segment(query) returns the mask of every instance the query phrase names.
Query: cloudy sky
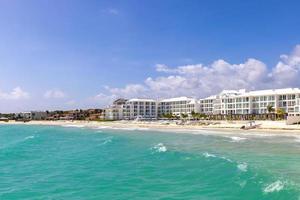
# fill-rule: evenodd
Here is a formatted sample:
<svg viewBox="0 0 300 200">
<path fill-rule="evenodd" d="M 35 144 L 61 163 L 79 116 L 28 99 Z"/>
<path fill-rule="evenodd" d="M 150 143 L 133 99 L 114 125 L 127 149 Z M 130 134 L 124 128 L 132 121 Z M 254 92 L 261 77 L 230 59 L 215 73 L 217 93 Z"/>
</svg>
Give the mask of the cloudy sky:
<svg viewBox="0 0 300 200">
<path fill-rule="evenodd" d="M 196 97 L 203 97 L 220 92 L 223 89 L 256 89 L 292 87 L 300 87 L 300 1 L 255 0 L 251 1 L 230 0 L 226 1 L 212 0 L 207 1 L 189 0 L 153 0 L 149 1 L 137 0 L 104 1 L 62 0 L 26 0 L 0 0 L 0 113 L 17 111 L 65 109 L 97 107 L 103 107 L 117 97 L 145 97 L 154 98 L 171 97 L 184 95 Z"/>
</svg>

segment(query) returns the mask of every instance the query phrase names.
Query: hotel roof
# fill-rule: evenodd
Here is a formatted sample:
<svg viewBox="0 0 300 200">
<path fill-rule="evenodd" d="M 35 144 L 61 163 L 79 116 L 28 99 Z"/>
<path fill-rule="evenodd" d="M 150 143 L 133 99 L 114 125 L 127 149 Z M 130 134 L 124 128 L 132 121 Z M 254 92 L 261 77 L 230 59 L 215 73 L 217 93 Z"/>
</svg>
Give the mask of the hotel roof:
<svg viewBox="0 0 300 200">
<path fill-rule="evenodd" d="M 136 98 L 132 99 L 129 99 L 128 102 L 157 102 L 153 99 L 143 99 Z"/>
<path fill-rule="evenodd" d="M 276 95 L 285 94 L 291 94 L 300 93 L 300 89 L 298 88 L 285 88 L 283 89 L 276 89 L 264 90 L 250 91 L 246 93 L 245 94 L 245 95 L 254 96 L 270 95 L 274 95 L 278 94 Z"/>
<path fill-rule="evenodd" d="M 182 101 L 195 101 L 196 99 L 189 97 L 177 97 L 175 98 L 164 99 L 159 102 L 167 102 Z"/>
</svg>

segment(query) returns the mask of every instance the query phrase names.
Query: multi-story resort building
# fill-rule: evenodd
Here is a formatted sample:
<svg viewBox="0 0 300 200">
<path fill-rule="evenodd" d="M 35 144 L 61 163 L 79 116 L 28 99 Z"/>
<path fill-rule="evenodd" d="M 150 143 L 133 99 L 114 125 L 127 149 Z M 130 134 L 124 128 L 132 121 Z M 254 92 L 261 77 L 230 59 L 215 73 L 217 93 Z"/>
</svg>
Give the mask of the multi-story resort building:
<svg viewBox="0 0 300 200">
<path fill-rule="evenodd" d="M 263 90 L 246 92 L 246 90 L 223 90 L 220 94 L 200 100 L 201 109 L 201 113 L 207 114 L 220 115 L 232 115 L 261 114 L 265 114 L 269 112 L 268 107 L 272 107 L 274 111 L 281 109 L 290 115 L 299 115 L 300 88 L 288 88 L 286 89 Z"/>
<path fill-rule="evenodd" d="M 197 99 L 186 97 L 180 97 L 176 98 L 164 99 L 158 102 L 158 116 L 163 116 L 163 114 L 173 114 L 179 116 L 182 114 L 190 114 L 194 111 L 195 112 L 200 112 L 200 106 L 199 101 L 195 100 Z"/>
<path fill-rule="evenodd" d="M 173 114 L 179 116 L 182 114 L 187 114 L 191 116 L 192 112 L 205 114 L 211 116 L 244 115 L 242 116 L 269 114 L 270 112 L 270 108 L 272 108 L 274 114 L 279 108 L 289 115 L 294 116 L 300 116 L 300 88 L 287 88 L 285 89 L 262 90 L 256 91 L 251 91 L 247 92 L 245 89 L 239 90 L 225 90 L 217 95 L 198 100 L 194 98 L 184 97 L 165 99 L 158 101 L 151 99 L 136 99 L 124 100 L 118 103 L 114 103 L 112 107 L 109 107 L 106 111 L 106 119 L 134 119 L 138 118 L 151 119 L 157 119 L 163 117 L 164 114 Z"/>
<path fill-rule="evenodd" d="M 155 119 L 157 118 L 157 103 L 155 100 L 151 99 L 131 99 L 127 101 L 126 102 L 123 106 L 123 115 L 124 119 L 134 119 L 138 118 Z"/>
<path fill-rule="evenodd" d="M 105 119 L 108 120 L 122 120 L 123 118 L 123 110 L 125 103 L 126 105 L 127 100 L 122 98 L 115 100 L 112 105 L 105 109 Z"/>
</svg>

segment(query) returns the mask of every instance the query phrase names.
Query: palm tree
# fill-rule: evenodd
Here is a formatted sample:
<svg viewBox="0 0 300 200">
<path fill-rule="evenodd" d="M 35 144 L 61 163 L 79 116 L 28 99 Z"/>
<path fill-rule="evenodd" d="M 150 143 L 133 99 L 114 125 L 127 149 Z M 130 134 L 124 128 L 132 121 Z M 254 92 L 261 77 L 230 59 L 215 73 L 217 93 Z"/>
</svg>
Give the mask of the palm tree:
<svg viewBox="0 0 300 200">
<path fill-rule="evenodd" d="M 270 103 L 267 107 L 268 114 L 273 113 L 275 112 L 275 110 L 271 104 Z M 271 119 L 271 117 L 272 116 L 268 115 L 268 118 Z"/>
<path fill-rule="evenodd" d="M 275 110 L 271 104 L 270 103 L 267 107 L 268 113 L 273 113 Z"/>
<path fill-rule="evenodd" d="M 280 108 L 279 107 L 276 111 L 276 113 L 279 117 L 280 119 L 284 119 L 283 118 L 285 114 L 286 113 L 284 109 Z"/>
<path fill-rule="evenodd" d="M 191 114 L 192 118 L 195 119 L 198 117 L 198 113 L 197 113 L 194 111 L 192 111 Z"/>
<path fill-rule="evenodd" d="M 181 117 L 184 119 L 188 117 L 188 114 L 182 113 L 181 112 Z"/>
</svg>

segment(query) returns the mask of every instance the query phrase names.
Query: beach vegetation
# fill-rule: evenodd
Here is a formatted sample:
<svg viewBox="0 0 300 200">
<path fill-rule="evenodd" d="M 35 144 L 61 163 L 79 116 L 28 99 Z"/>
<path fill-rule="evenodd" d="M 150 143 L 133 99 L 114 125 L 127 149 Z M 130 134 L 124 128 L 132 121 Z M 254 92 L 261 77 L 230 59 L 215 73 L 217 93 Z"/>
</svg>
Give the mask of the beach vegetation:
<svg viewBox="0 0 300 200">
<path fill-rule="evenodd" d="M 280 108 L 279 107 L 276 111 L 276 113 L 278 117 L 279 121 L 280 120 L 284 119 L 284 117 L 286 113 L 284 109 Z"/>
</svg>

